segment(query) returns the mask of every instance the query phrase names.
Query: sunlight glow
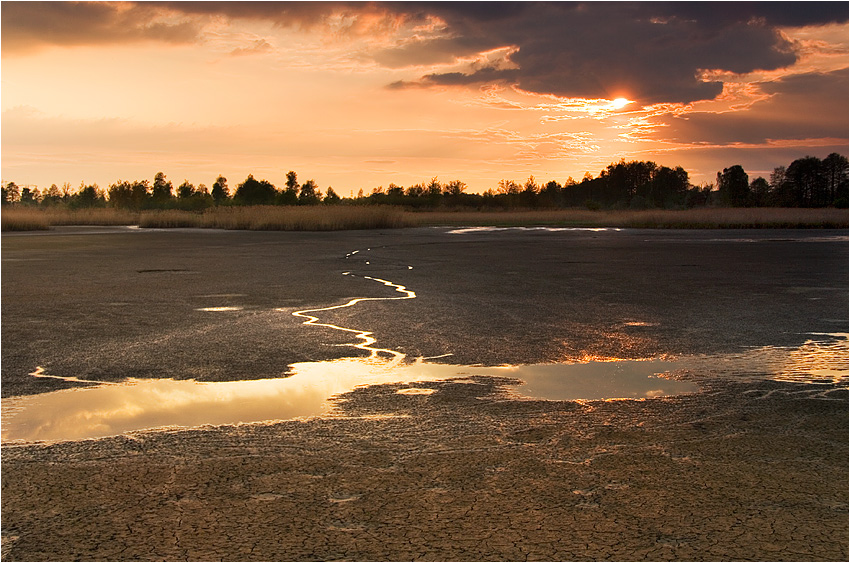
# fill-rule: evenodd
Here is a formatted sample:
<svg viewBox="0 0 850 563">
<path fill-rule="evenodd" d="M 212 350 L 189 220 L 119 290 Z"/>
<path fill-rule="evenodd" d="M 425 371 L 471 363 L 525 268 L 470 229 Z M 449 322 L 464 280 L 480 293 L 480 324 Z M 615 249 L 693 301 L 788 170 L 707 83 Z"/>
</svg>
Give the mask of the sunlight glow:
<svg viewBox="0 0 850 563">
<path fill-rule="evenodd" d="M 626 106 L 634 102 L 624 98 L 620 97 L 610 102 L 610 107 L 614 109 L 621 109 Z"/>
</svg>

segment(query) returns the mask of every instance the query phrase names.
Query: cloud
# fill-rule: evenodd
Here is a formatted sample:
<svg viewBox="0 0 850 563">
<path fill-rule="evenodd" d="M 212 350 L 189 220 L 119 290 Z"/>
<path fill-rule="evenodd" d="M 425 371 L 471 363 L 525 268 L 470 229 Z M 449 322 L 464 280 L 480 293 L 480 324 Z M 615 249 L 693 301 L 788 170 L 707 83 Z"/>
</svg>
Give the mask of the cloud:
<svg viewBox="0 0 850 563">
<path fill-rule="evenodd" d="M 667 126 L 659 130 L 659 140 L 677 143 L 682 142 L 713 145 L 758 144 L 793 139 L 846 139 L 848 119 L 848 69 L 827 73 L 810 73 L 791 76 L 775 81 L 760 84 L 760 89 L 770 97 L 755 103 L 745 111 L 733 111 L 721 113 L 703 112 L 692 112 L 678 116 L 667 116 L 661 121 Z"/>
<path fill-rule="evenodd" d="M 624 96 L 646 104 L 665 102 L 689 102 L 715 98 L 722 90 L 722 82 L 703 82 L 699 77 L 702 70 L 723 70 L 740 73 L 789 67 L 797 60 L 792 44 L 776 28 L 780 25 L 805 25 L 847 20 L 846 7 L 829 4 L 813 4 L 811 12 L 800 3 L 679 3 L 537 3 L 500 5 L 486 19 L 480 16 L 492 4 L 445 3 L 429 8 L 445 21 L 448 38 L 430 39 L 377 53 L 376 61 L 395 67 L 418 64 L 468 56 L 471 49 L 493 49 L 510 45 L 516 49 L 509 57 L 515 68 L 486 68 L 429 73 L 414 81 L 395 83 L 393 87 L 414 86 L 470 85 L 506 82 L 530 92 L 568 97 L 610 98 Z"/>
<path fill-rule="evenodd" d="M 155 41 L 175 44 L 190 43 L 198 39 L 200 30 L 195 23 L 183 19 L 170 17 L 161 7 L 153 3 L 121 4 L 102 2 L 3 2 L 0 6 L 2 13 L 2 47 L 4 55 L 25 53 L 37 50 L 49 45 L 70 46 L 126 43 L 142 41 Z"/>
<path fill-rule="evenodd" d="M 262 54 L 272 52 L 274 51 L 273 46 L 264 39 L 259 39 L 252 42 L 251 46 L 242 48 L 237 48 L 230 52 L 230 56 L 242 56 Z"/>
<path fill-rule="evenodd" d="M 508 83 L 529 92 L 567 97 L 613 98 L 623 96 L 644 104 L 689 102 L 712 99 L 722 91 L 722 81 L 703 81 L 704 70 L 740 73 L 786 68 L 798 61 L 797 46 L 779 31 L 779 27 L 820 25 L 847 21 L 847 6 L 838 2 L 586 2 L 152 2 L 148 3 L 6 2 L 2 3 L 2 37 L 4 54 L 17 54 L 49 45 L 84 45 L 152 41 L 186 43 L 204 40 L 204 25 L 212 18 L 269 22 L 279 27 L 316 30 L 339 37 L 373 37 L 375 48 L 368 54 L 375 63 L 390 69 L 430 68 L 414 79 L 394 82 L 390 87 L 468 86 Z M 478 55 L 499 49 L 509 50 L 508 65 L 471 64 Z M 264 44 L 234 50 L 235 55 L 269 50 Z"/>
</svg>

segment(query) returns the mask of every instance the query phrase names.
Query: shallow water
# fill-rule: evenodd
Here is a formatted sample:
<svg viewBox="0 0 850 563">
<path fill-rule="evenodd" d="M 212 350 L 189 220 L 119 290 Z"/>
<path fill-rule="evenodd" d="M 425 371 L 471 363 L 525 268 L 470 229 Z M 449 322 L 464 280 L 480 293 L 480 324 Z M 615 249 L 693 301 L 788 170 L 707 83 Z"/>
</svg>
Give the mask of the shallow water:
<svg viewBox="0 0 850 563">
<path fill-rule="evenodd" d="M 61 441 L 102 437 L 148 429 L 265 422 L 327 415 L 332 412 L 334 397 L 362 386 L 402 383 L 401 395 L 427 395 L 434 392 L 435 385 L 417 387 L 417 383 L 451 380 L 466 380 L 477 375 L 517 380 L 506 388 L 518 399 L 573 400 L 643 399 L 697 392 L 700 378 L 770 379 L 818 386 L 835 383 L 846 388 L 848 380 L 848 334 L 815 334 L 800 347 L 759 347 L 733 354 L 688 356 L 672 359 L 596 361 L 576 363 L 511 366 L 465 366 L 419 360 L 408 363 L 401 356 L 358 358 L 292 364 L 289 378 L 207 383 L 190 380 L 128 380 L 120 384 L 105 384 L 38 395 L 3 399 L 2 441 Z M 60 378 L 81 383 L 94 383 L 73 378 Z M 38 370 L 33 376 L 52 377 Z M 688 374 L 685 380 L 670 377 Z"/>
<path fill-rule="evenodd" d="M 309 326 L 319 326 L 352 334 L 357 341 L 347 345 L 369 353 L 369 357 L 292 364 L 288 378 L 208 383 L 191 380 L 133 379 L 115 384 L 51 375 L 39 367 L 30 375 L 43 378 L 53 377 L 88 387 L 3 399 L 2 441 L 56 441 L 88 439 L 157 428 L 183 428 L 287 420 L 331 414 L 334 397 L 364 385 L 405 384 L 398 392 L 407 395 L 427 395 L 435 392 L 435 385 L 416 387 L 417 383 L 467 379 L 476 376 L 500 377 L 517 382 L 506 387 L 516 398 L 554 400 L 648 399 L 699 391 L 695 382 L 702 378 L 765 378 L 807 384 L 838 384 L 846 388 L 848 379 L 848 335 L 813 333 L 801 347 L 763 347 L 746 349 L 734 354 L 639 360 L 616 359 L 571 363 L 484 367 L 431 362 L 452 355 L 409 361 L 402 352 L 373 346 L 377 342 L 370 331 L 319 322 L 322 312 L 355 306 L 366 301 L 415 299 L 416 293 L 399 284 L 368 276 L 360 277 L 394 289 L 401 296 L 353 298 L 344 304 L 292 312 Z M 209 308 L 205 311 L 224 311 L 231 307 Z"/>
<path fill-rule="evenodd" d="M 388 360 L 375 357 L 293 364 L 290 377 L 273 379 L 207 383 L 190 380 L 128 380 L 122 383 L 58 391 L 41 395 L 4 399 L 3 440 L 48 441 L 76 440 L 115 435 L 138 430 L 166 427 L 191 427 L 284 420 L 328 414 L 332 408 L 332 397 L 361 386 L 395 383 L 409 384 L 403 394 L 428 394 L 433 390 L 414 387 L 416 383 L 480 376 L 494 376 L 523 380 L 509 387 L 519 397 L 559 400 L 630 398 L 641 399 L 697 391 L 697 386 L 690 382 L 667 379 L 656 375 L 676 368 L 677 362 L 658 360 L 486 367 Z"/>
</svg>

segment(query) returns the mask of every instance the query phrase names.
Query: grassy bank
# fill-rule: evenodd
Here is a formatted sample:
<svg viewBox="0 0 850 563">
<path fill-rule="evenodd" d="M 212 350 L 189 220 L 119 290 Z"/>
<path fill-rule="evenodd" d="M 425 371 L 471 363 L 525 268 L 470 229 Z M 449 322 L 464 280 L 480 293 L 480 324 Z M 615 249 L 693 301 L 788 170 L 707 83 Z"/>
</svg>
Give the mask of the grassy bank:
<svg viewBox="0 0 850 563">
<path fill-rule="evenodd" d="M 843 209 L 763 208 L 701 208 L 685 210 L 593 211 L 584 209 L 483 211 L 413 211 L 385 206 L 332 206 L 298 207 L 257 206 L 212 208 L 201 213 L 173 210 L 133 212 L 114 209 L 95 209 L 73 210 L 62 209 L 6 208 L 2 211 L 2 231 L 43 230 L 55 225 L 139 225 L 144 228 L 176 228 L 183 227 L 251 230 L 287 230 L 320 231 L 428 226 L 540 226 L 660 228 L 848 228 L 848 211 Z"/>
</svg>

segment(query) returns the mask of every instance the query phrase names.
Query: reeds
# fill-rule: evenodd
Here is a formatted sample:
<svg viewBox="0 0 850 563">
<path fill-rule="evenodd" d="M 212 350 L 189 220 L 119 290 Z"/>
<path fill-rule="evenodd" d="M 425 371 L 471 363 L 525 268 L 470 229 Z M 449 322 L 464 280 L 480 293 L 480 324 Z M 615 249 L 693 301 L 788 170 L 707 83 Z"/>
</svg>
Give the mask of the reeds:
<svg viewBox="0 0 850 563">
<path fill-rule="evenodd" d="M 814 209 L 792 208 L 697 208 L 684 210 L 607 210 L 593 211 L 582 209 L 544 210 L 468 211 L 447 212 L 443 211 L 410 212 L 417 226 L 529 226 L 659 228 L 848 228 L 848 210 L 828 208 Z"/>
<path fill-rule="evenodd" d="M 44 208 L 16 206 L 4 207 L 0 213 L 0 221 L 3 231 L 47 230 L 50 226 L 63 225 L 93 225 L 98 226 L 131 225 L 139 224 L 139 213 L 111 208 L 94 208 L 73 210 L 62 208 Z"/>
<path fill-rule="evenodd" d="M 42 211 L 37 209 L 23 208 L 4 208 L 0 214 L 0 228 L 4 231 L 22 231 L 45 230 L 49 229 L 49 223 L 46 214 Z"/>
<path fill-rule="evenodd" d="M 144 228 L 163 228 L 186 227 L 232 229 L 238 230 L 334 231 L 341 230 L 392 228 L 415 226 L 406 213 L 400 209 L 386 206 L 316 206 L 304 207 L 253 206 L 249 207 L 226 207 L 209 209 L 201 213 L 172 210 L 142 212 L 139 225 Z"/>
<path fill-rule="evenodd" d="M 4 207 L 2 211 L 2 231 L 43 230 L 55 225 L 138 225 L 148 228 L 175 228 L 184 227 L 240 230 L 282 230 L 323 231 L 431 226 L 526 226 L 585 227 L 677 228 L 848 228 L 848 211 L 843 209 L 761 208 L 700 208 L 684 210 L 641 210 L 593 211 L 585 209 L 543 210 L 456 210 L 414 211 L 388 206 L 319 205 L 302 207 L 284 206 L 220 207 L 198 212 L 171 210 L 155 210 L 139 212 L 108 208 L 70 210 L 58 208 Z"/>
</svg>

